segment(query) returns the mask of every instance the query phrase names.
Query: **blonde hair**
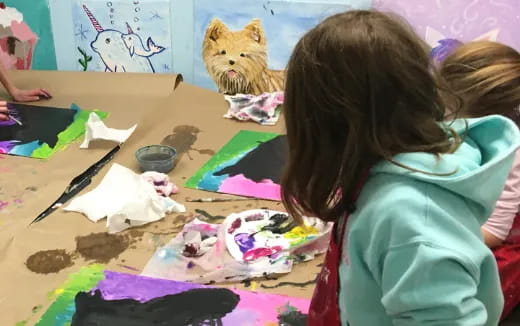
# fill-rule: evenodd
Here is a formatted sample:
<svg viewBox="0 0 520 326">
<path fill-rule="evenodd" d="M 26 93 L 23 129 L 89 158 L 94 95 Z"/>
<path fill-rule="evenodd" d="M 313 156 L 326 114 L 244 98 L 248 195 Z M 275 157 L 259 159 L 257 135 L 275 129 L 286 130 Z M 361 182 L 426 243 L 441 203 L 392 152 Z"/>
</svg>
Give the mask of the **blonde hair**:
<svg viewBox="0 0 520 326">
<path fill-rule="evenodd" d="M 520 105 L 520 53 L 514 49 L 501 43 L 487 41 L 469 42 L 459 47 L 442 62 L 440 69 L 440 75 L 446 84 L 463 102 L 463 106 L 458 114 L 464 117 L 480 117 L 495 114 L 505 115 L 519 124 L 520 116 L 518 109 Z"/>
</svg>

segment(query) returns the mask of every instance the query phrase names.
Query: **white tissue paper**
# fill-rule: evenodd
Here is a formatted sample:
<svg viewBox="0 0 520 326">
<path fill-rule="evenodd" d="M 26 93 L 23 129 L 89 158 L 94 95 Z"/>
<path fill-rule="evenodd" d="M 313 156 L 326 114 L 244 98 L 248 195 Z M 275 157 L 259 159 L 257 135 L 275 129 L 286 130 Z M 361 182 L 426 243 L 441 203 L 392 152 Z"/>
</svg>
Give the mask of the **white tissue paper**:
<svg viewBox="0 0 520 326">
<path fill-rule="evenodd" d="M 80 148 L 84 149 L 88 148 L 90 142 L 94 140 L 107 140 L 116 142 L 120 143 L 124 143 L 131 135 L 135 131 L 137 124 L 130 128 L 125 130 L 116 129 L 107 127 L 96 113 L 92 112 L 89 116 L 89 118 L 86 124 L 86 129 L 85 138 L 83 142 L 80 146 Z"/>
<path fill-rule="evenodd" d="M 186 212 L 185 206 L 176 202 L 170 198 L 159 195 L 152 184 L 151 184 L 142 176 L 135 173 L 129 169 L 118 164 L 114 163 L 101 182 L 95 189 L 81 196 L 74 199 L 64 210 L 78 212 L 83 214 L 93 221 L 96 222 L 107 216 L 107 226 L 110 233 L 117 233 L 130 227 L 142 225 L 162 219 L 167 214 L 174 212 Z"/>
</svg>

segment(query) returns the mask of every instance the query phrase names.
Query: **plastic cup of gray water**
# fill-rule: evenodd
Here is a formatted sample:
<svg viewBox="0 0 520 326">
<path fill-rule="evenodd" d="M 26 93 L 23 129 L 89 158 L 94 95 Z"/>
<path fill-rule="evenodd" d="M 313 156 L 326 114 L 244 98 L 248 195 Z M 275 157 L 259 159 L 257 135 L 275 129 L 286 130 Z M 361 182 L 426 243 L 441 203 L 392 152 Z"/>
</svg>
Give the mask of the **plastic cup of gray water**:
<svg viewBox="0 0 520 326">
<path fill-rule="evenodd" d="M 140 167 L 142 172 L 153 171 L 163 173 L 168 173 L 175 167 L 176 152 L 175 148 L 169 146 L 163 145 L 149 145 L 141 148 L 137 150 L 135 155 Z"/>
</svg>

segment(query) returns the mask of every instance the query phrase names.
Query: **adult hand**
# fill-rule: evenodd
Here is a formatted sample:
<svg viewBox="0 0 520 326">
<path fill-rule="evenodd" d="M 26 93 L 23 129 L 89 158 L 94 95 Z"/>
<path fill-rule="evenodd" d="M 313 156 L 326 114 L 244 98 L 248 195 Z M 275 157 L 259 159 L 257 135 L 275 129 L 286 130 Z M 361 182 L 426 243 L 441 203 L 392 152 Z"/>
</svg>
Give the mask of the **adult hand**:
<svg viewBox="0 0 520 326">
<path fill-rule="evenodd" d="M 51 96 L 49 92 L 44 89 L 40 88 L 29 90 L 14 89 L 11 93 L 12 98 L 17 102 L 26 102 L 37 101 L 41 99 L 42 98 L 47 99 L 51 98 Z"/>
<path fill-rule="evenodd" d="M 0 101 L 0 121 L 5 121 L 9 120 L 8 110 L 7 106 L 7 102 L 3 101 Z"/>
</svg>

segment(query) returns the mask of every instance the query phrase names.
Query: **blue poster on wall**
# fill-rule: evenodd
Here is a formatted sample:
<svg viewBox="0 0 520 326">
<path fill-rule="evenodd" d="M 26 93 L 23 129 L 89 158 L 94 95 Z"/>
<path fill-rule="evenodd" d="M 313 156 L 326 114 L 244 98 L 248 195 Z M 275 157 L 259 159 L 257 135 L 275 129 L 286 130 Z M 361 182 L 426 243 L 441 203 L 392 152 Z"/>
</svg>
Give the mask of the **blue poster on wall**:
<svg viewBox="0 0 520 326">
<path fill-rule="evenodd" d="M 199 86 L 217 90 L 226 93 L 256 93 L 276 91 L 283 87 L 284 70 L 295 44 L 303 34 L 329 15 L 351 9 L 364 9 L 369 8 L 371 1 L 363 0 L 338 1 L 334 4 L 329 1 L 312 2 L 237 0 L 195 0 L 194 5 L 194 83 Z"/>
<path fill-rule="evenodd" d="M 114 1 L 78 0 L 73 5 L 74 34 L 76 48 L 78 70 L 89 71 L 124 72 L 140 72 L 144 73 L 163 72 L 172 72 L 171 26 L 170 15 L 170 0 L 135 1 L 112 0 Z"/>
</svg>

